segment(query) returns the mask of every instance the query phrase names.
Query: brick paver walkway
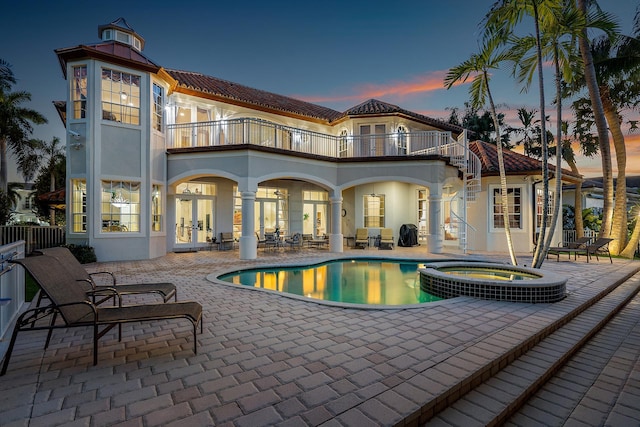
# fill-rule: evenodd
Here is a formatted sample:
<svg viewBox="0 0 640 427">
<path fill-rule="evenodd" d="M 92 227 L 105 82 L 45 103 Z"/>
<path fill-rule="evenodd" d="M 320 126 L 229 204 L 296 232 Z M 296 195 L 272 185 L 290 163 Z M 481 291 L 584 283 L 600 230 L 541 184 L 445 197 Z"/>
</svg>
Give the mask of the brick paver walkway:
<svg viewBox="0 0 640 427">
<path fill-rule="evenodd" d="M 313 249 L 296 252 L 260 253 L 257 261 L 239 261 L 237 251 L 172 254 L 150 261 L 104 263 L 87 266 L 89 270 L 114 270 L 121 282 L 148 281 L 173 281 L 178 287 L 178 300 L 195 299 L 204 305 L 204 332 L 198 336 L 199 352 L 193 355 L 189 323 L 178 320 L 124 325 L 122 342 L 118 342 L 115 332 L 100 339 L 98 367 L 91 366 L 91 332 L 82 328 L 55 331 L 50 348 L 43 352 L 44 331 L 20 334 L 7 375 L 0 378 L 0 424 L 4 426 L 75 425 L 177 426 L 344 425 L 349 426 L 410 424 L 414 415 L 439 393 L 452 388 L 468 375 L 559 319 L 609 285 L 636 271 L 640 263 L 621 260 L 594 262 L 546 261 L 544 268 L 568 276 L 569 297 L 558 303 L 537 305 L 505 303 L 462 298 L 413 309 L 363 310 L 327 306 L 213 283 L 205 278 L 212 273 L 271 263 L 307 263 L 335 257 L 323 249 Z M 398 248 L 392 251 L 348 251 L 344 255 L 370 255 L 429 258 L 422 248 Z M 493 260 L 508 262 L 506 255 L 483 255 Z"/>
</svg>

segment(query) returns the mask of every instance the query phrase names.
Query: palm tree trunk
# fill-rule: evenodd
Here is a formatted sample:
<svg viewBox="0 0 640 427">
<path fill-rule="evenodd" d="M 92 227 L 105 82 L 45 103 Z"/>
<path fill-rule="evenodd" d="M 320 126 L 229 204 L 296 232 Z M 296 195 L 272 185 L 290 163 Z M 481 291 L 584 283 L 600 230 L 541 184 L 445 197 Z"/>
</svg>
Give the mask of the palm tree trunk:
<svg viewBox="0 0 640 427">
<path fill-rule="evenodd" d="M 561 201 L 562 185 L 562 96 L 561 73 L 558 59 L 559 55 L 557 41 L 554 42 L 554 61 L 556 90 L 557 110 L 557 132 L 556 141 L 555 192 L 554 196 L 555 202 L 548 237 L 546 238 L 544 247 L 542 248 L 541 259 L 544 260 L 551 245 L 559 215 Z M 544 214 L 546 220 L 546 211 Z"/>
<path fill-rule="evenodd" d="M 548 144 L 546 132 L 546 119 L 545 108 L 544 85 L 542 57 L 540 31 L 537 4 L 536 1 L 532 2 L 534 14 L 534 18 L 536 38 L 536 45 L 538 68 L 538 74 L 540 103 L 542 146 L 542 171 L 543 193 L 543 217 L 541 221 L 540 229 L 532 262 L 533 268 L 540 268 L 543 262 L 545 255 L 543 249 L 546 234 L 548 203 L 549 186 L 548 167 Z"/>
<path fill-rule="evenodd" d="M 609 237 L 611 232 L 611 227 L 613 212 L 613 182 L 611 156 L 606 119 L 602 102 L 599 93 L 597 80 L 586 28 L 581 31 L 579 39 L 579 47 L 583 61 L 585 78 L 589 94 L 597 130 L 602 167 L 603 177 L 603 215 L 602 224 L 600 232 L 600 237 Z M 577 0 L 579 8 L 586 17 L 587 15 L 587 0 Z"/>
<path fill-rule="evenodd" d="M 504 164 L 500 127 L 493 98 L 488 85 L 487 86 L 487 93 L 490 103 L 491 113 L 496 133 L 496 142 L 499 168 L 501 192 L 501 198 L 502 208 L 504 227 L 508 250 L 511 260 L 513 266 L 517 265 L 517 261 L 513 244 L 510 228 L 509 208 L 507 188 L 506 175 Z M 484 73 L 485 82 L 489 81 L 486 69 Z"/>
<path fill-rule="evenodd" d="M 582 187 L 582 181 L 579 181 L 576 185 L 574 197 L 574 218 L 576 233 L 576 237 L 584 237 L 584 223 L 582 215 L 582 193 L 581 195 Z M 579 175 L 579 171 L 576 164 L 574 160 L 567 161 L 567 162 L 571 170 L 574 174 Z"/>
<path fill-rule="evenodd" d="M 49 210 L 50 216 L 50 225 L 52 226 L 56 225 L 55 222 L 55 210 L 52 206 Z M 50 191 L 55 191 L 55 175 L 52 170 L 50 174 Z"/>
<path fill-rule="evenodd" d="M 629 241 L 626 246 L 619 254 L 621 256 L 626 258 L 633 259 L 636 250 L 640 239 L 640 217 L 636 222 L 632 233 Z"/>
<path fill-rule="evenodd" d="M 8 154 L 7 151 L 7 143 L 6 138 L 0 136 L 0 191 L 7 195 L 8 185 L 7 157 Z"/>
<path fill-rule="evenodd" d="M 617 168 L 617 177 L 615 189 L 615 196 L 611 236 L 614 240 L 609 244 L 609 248 L 612 254 L 618 254 L 626 245 L 628 236 L 627 221 L 628 223 L 627 212 L 626 171 L 626 149 L 624 136 L 621 130 L 619 114 L 612 101 L 608 86 L 602 84 L 599 89 L 605 115 L 613 140 L 616 158 Z"/>
</svg>

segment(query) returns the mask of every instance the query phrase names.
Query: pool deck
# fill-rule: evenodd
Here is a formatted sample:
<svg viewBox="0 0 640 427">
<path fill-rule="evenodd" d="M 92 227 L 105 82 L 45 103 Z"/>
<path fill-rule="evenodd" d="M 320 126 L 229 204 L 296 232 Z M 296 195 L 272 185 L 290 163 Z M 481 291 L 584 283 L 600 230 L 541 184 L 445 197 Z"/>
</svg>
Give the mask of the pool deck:
<svg viewBox="0 0 640 427">
<path fill-rule="evenodd" d="M 568 277 L 568 297 L 555 304 L 524 304 L 460 298 L 409 309 L 367 310 L 326 306 L 263 292 L 214 284 L 205 278 L 212 273 L 276 263 L 307 263 L 336 258 L 325 249 L 305 249 L 298 251 L 260 252 L 256 261 L 239 261 L 237 250 L 173 254 L 149 261 L 98 263 L 86 266 L 89 271 L 113 270 L 121 282 L 173 282 L 178 286 L 178 300 L 196 299 L 204 306 L 204 332 L 198 335 L 198 355 L 193 354 L 189 322 L 180 320 L 136 323 L 123 326 L 123 341 L 118 343 L 115 331 L 100 339 L 98 367 L 91 364 L 91 332 L 87 327 L 55 331 L 48 351 L 43 349 L 46 331 L 19 334 L 7 375 L 0 377 L 0 424 L 4 426 L 103 425 L 136 426 L 287 426 L 452 425 L 562 425 L 568 422 L 585 425 L 598 418 L 611 424 L 640 419 L 636 403 L 640 393 L 640 298 L 636 294 L 640 286 L 640 262 L 619 259 L 594 261 L 547 260 L 542 268 Z M 443 260 L 460 254 L 431 255 L 421 248 L 347 250 L 343 256 L 376 256 Z M 507 254 L 474 254 L 474 258 L 508 263 Z M 530 265 L 531 255 L 519 255 L 520 264 Z M 148 302 L 154 297 L 131 297 L 131 301 Z"/>
</svg>

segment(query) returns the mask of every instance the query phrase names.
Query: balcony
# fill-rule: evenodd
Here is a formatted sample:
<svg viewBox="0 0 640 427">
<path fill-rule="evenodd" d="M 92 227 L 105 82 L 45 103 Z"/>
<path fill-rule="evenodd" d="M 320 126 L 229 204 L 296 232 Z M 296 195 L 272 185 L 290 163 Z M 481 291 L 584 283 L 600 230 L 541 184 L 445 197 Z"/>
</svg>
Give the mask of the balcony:
<svg viewBox="0 0 640 427">
<path fill-rule="evenodd" d="M 337 136 L 281 125 L 265 120 L 250 118 L 168 125 L 168 148 L 190 148 L 241 145 L 248 144 L 336 159 L 370 158 L 396 156 L 405 157 L 420 155 L 433 155 L 445 157 L 462 172 L 467 190 L 466 199 L 473 201 L 480 188 L 481 165 L 478 157 L 467 148 L 466 133 L 461 134 L 456 141 L 450 132 L 430 131 L 342 136 Z"/>
<path fill-rule="evenodd" d="M 181 148 L 218 146 L 248 144 L 333 158 L 351 158 L 423 155 L 441 155 L 446 157 L 463 156 L 465 147 L 453 139 L 450 132 L 433 131 L 345 136 L 335 136 L 281 125 L 264 120 L 249 118 L 240 119 L 168 125 L 168 148 Z"/>
</svg>

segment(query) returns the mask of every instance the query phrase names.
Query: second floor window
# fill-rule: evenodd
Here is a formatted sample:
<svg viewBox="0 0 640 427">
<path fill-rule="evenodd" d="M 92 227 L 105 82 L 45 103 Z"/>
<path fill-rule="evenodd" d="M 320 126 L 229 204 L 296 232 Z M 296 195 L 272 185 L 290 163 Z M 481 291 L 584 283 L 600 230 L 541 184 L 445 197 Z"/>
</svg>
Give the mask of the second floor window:
<svg viewBox="0 0 640 427">
<path fill-rule="evenodd" d="M 75 119 L 82 119 L 86 118 L 87 87 L 87 66 L 78 66 L 73 68 L 73 75 L 71 85 L 71 98 L 73 111 L 71 116 Z"/>
<path fill-rule="evenodd" d="M 140 125 L 140 76 L 130 74 L 108 69 L 102 69 L 102 119 L 136 125 Z"/>
<path fill-rule="evenodd" d="M 160 132 L 163 132 L 164 111 L 164 89 L 160 86 L 154 83 L 153 86 L 153 117 L 152 128 Z"/>
</svg>

